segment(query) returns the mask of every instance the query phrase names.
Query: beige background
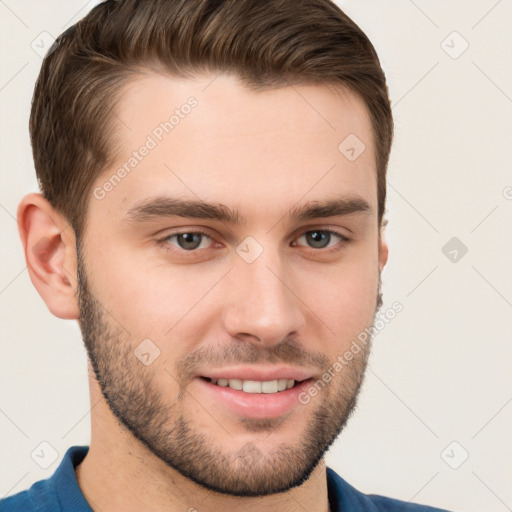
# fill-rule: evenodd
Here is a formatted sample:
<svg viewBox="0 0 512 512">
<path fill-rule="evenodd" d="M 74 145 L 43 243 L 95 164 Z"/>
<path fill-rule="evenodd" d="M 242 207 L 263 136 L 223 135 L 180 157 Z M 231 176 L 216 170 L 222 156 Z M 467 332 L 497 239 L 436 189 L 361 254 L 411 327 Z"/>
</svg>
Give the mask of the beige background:
<svg viewBox="0 0 512 512">
<path fill-rule="evenodd" d="M 512 511 L 512 391 L 511 380 L 512 340 L 512 170 L 512 0 L 449 1 L 445 0 L 354 0 L 338 2 L 374 42 L 389 81 L 396 124 L 396 139 L 390 164 L 388 202 L 390 259 L 383 275 L 385 309 L 398 300 L 405 309 L 375 338 L 374 351 L 357 413 L 328 455 L 327 463 L 358 489 L 461 511 Z M 90 9 L 94 2 L 70 1 L 0 0 L 1 75 L 0 80 L 1 127 L 0 144 L 2 185 L 0 189 L 1 260 L 0 273 L 1 342 L 0 377 L 0 494 L 8 495 L 28 487 L 32 482 L 51 475 L 69 445 L 89 443 L 89 407 L 85 356 L 77 324 L 52 317 L 30 282 L 18 237 L 15 215 L 20 197 L 36 187 L 27 126 L 32 91 L 41 62 L 37 46 L 49 45 L 47 33 L 56 36 Z M 44 440 L 58 452 L 58 458 L 48 469 L 39 468 L 30 455 Z M 469 249 L 464 256 L 458 247 L 456 263 L 454 247 L 442 248 L 454 236 Z"/>
</svg>

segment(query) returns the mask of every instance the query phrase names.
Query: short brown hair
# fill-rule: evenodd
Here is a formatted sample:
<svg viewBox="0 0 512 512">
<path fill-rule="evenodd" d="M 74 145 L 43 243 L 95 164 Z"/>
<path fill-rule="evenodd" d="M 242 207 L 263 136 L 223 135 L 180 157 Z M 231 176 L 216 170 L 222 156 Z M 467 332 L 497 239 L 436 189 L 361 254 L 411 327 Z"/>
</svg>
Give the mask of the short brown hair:
<svg viewBox="0 0 512 512">
<path fill-rule="evenodd" d="M 376 158 L 378 193 L 378 219 L 381 224 L 385 208 L 386 190 L 386 172 L 393 135 L 393 122 L 386 81 L 375 49 L 361 29 L 330 0 L 109 0 L 96 6 L 90 13 L 60 36 L 44 60 L 34 91 L 30 121 L 30 131 L 35 167 L 42 194 L 69 222 L 78 237 L 83 232 L 92 184 L 111 162 L 114 144 L 109 128 L 120 89 L 141 70 L 154 69 L 172 76 L 191 76 L 196 72 L 225 72 L 238 76 L 244 85 L 256 89 L 305 84 L 342 85 L 362 97 L 370 115 Z"/>
</svg>

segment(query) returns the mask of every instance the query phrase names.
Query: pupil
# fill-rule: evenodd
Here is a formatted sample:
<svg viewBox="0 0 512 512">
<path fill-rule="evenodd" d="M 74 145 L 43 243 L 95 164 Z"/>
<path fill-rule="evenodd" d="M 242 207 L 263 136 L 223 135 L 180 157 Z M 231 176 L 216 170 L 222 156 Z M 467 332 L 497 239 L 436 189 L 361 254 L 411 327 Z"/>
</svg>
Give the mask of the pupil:
<svg viewBox="0 0 512 512">
<path fill-rule="evenodd" d="M 201 234 L 195 233 L 184 233 L 180 235 L 179 236 L 180 246 L 184 249 L 195 249 L 200 244 L 200 240 Z M 185 243 L 180 243 L 183 241 Z"/>
<path fill-rule="evenodd" d="M 328 245 L 328 244 L 330 240 L 330 234 L 325 232 L 319 231 L 313 231 L 307 236 L 309 236 L 315 248 L 322 248 Z M 318 244 L 320 244 L 320 247 L 318 247 Z"/>
</svg>

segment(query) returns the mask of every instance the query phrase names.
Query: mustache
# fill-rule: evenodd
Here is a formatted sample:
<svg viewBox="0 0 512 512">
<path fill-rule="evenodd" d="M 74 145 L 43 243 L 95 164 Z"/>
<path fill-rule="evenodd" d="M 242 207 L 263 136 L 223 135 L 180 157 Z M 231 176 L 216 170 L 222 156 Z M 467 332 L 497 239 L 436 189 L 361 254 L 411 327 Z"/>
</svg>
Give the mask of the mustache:
<svg viewBox="0 0 512 512">
<path fill-rule="evenodd" d="M 198 374 L 200 369 L 207 367 L 221 367 L 231 365 L 244 364 L 267 363 L 273 364 L 284 363 L 302 367 L 312 367 L 323 370 L 328 368 L 330 362 L 326 355 L 320 352 L 306 350 L 296 339 L 287 339 L 281 343 L 267 347 L 257 347 L 251 342 L 239 341 L 222 349 L 217 345 L 202 347 L 188 354 L 176 363 L 177 371 L 182 382 Z"/>
</svg>

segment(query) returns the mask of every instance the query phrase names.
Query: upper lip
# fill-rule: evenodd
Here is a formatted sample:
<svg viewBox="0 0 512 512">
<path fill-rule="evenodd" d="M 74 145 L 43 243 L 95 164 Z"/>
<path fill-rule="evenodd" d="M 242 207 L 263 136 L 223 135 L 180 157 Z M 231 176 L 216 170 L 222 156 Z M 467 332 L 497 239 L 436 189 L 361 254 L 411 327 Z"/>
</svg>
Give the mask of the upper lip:
<svg viewBox="0 0 512 512">
<path fill-rule="evenodd" d="M 227 367 L 208 370 L 198 376 L 214 379 L 222 378 L 227 379 L 254 380 L 257 381 L 271 381 L 281 379 L 293 379 L 297 381 L 302 381 L 313 377 L 313 372 L 307 369 L 302 368 L 298 368 L 282 365 L 276 365 L 267 367 L 249 366 L 245 366 Z"/>
</svg>

